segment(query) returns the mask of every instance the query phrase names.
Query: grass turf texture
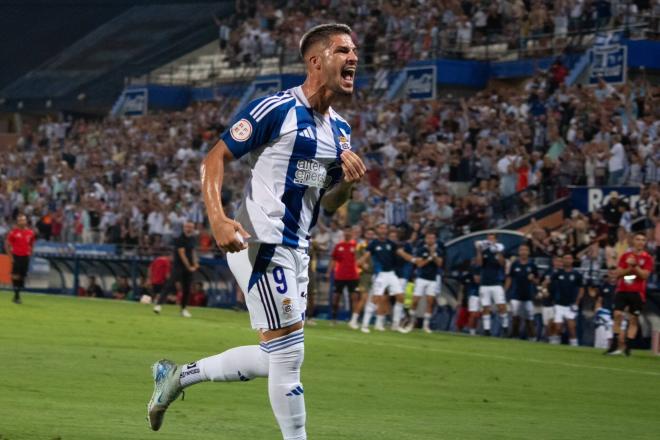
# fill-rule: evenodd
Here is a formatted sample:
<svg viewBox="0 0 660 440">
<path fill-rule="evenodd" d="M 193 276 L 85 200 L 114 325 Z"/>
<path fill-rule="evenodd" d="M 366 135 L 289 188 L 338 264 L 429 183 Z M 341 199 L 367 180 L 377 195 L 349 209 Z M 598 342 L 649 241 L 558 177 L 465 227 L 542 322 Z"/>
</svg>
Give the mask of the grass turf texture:
<svg viewBox="0 0 660 440">
<path fill-rule="evenodd" d="M 599 350 L 445 334 L 357 333 L 342 325 L 332 327 L 324 322 L 306 329 L 306 350 L 303 370 L 309 439 L 536 439 L 613 438 L 655 439 L 660 429 L 657 407 L 660 390 L 660 359 L 647 352 L 635 352 L 632 358 L 602 356 Z M 214 309 L 192 309 L 194 319 L 182 319 L 174 307 L 164 307 L 162 316 L 154 316 L 150 307 L 133 303 L 24 294 L 24 305 L 12 305 L 9 293 L 1 293 L 0 306 L 0 439 L 198 439 L 281 439 L 269 405 L 265 378 L 245 383 L 204 383 L 188 389 L 185 401 L 177 401 L 170 407 L 160 432 L 151 432 L 145 420 L 146 404 L 152 391 L 150 364 L 164 356 L 183 364 L 236 346 L 254 344 L 257 336 L 249 328 L 247 314 Z"/>
</svg>

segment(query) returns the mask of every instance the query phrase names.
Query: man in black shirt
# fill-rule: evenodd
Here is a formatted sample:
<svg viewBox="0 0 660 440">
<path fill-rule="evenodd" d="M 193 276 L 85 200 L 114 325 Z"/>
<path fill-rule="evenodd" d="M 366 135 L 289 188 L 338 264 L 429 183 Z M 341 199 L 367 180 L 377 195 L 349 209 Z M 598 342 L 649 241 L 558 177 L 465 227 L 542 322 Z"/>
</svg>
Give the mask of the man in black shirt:
<svg viewBox="0 0 660 440">
<path fill-rule="evenodd" d="M 608 203 L 602 206 L 603 217 L 608 226 L 608 237 L 616 239 L 616 233 L 619 226 L 622 215 L 625 210 L 626 206 L 625 202 L 619 198 L 619 195 L 617 191 L 613 191 L 609 193 L 609 199 Z"/>
<path fill-rule="evenodd" d="M 183 232 L 174 242 L 174 251 L 173 264 L 171 274 L 165 286 L 158 299 L 157 304 L 154 308 L 154 312 L 158 314 L 161 310 L 161 305 L 167 296 L 173 289 L 177 281 L 182 285 L 181 316 L 188 318 L 191 316 L 186 307 L 189 299 L 191 286 L 193 275 L 199 268 L 198 259 L 195 251 L 196 243 L 196 239 L 194 235 L 194 224 L 191 222 L 186 222 L 183 227 Z"/>
</svg>

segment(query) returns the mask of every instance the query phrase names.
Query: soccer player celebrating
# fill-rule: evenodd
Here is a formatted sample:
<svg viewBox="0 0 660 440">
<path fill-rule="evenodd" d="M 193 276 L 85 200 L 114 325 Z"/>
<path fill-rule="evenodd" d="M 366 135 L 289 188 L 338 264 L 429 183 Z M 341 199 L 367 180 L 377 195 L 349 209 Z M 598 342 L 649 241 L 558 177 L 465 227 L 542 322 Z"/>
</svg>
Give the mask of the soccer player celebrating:
<svg viewBox="0 0 660 440">
<path fill-rule="evenodd" d="M 519 337 L 520 319 L 523 309 L 526 320 L 527 330 L 527 338 L 531 339 L 535 337 L 534 326 L 534 307 L 532 299 L 534 294 L 535 287 L 538 280 L 538 268 L 529 258 L 530 251 L 529 246 L 525 244 L 520 244 L 518 251 L 518 259 L 512 263 L 505 281 L 505 290 L 510 290 L 511 294 L 511 298 L 510 302 L 512 314 L 512 324 L 511 337 Z"/>
<path fill-rule="evenodd" d="M 614 318 L 613 335 L 610 348 L 605 354 L 616 355 L 621 354 L 621 346 L 626 356 L 630 356 L 630 345 L 636 336 L 639 324 L 638 320 L 646 298 L 646 290 L 647 280 L 654 267 L 653 258 L 644 250 L 646 243 L 646 237 L 641 233 L 636 233 L 633 239 L 633 248 L 622 254 L 619 260 L 617 269 L 615 273 L 618 280 L 614 302 Z M 620 329 L 626 308 L 629 315 L 627 330 L 625 336 Z"/>
<path fill-rule="evenodd" d="M 388 238 L 388 227 L 384 222 L 377 226 L 377 238 L 369 244 L 366 251 L 358 262 L 362 264 L 371 257 L 376 275 L 374 282 L 372 300 L 366 304 L 361 331 L 369 333 L 369 324 L 375 310 L 376 314 L 376 323 L 374 328 L 379 331 L 385 331 L 385 312 L 387 305 L 384 295 L 387 290 L 390 295 L 395 296 L 396 302 L 394 306 L 392 321 L 392 330 L 398 331 L 400 322 L 403 316 L 404 306 L 404 293 L 400 281 L 395 272 L 396 257 L 400 256 L 408 261 L 412 261 L 413 257 L 397 247 L 396 243 Z"/>
<path fill-rule="evenodd" d="M 485 336 L 491 335 L 491 304 L 496 303 L 501 321 L 502 333 L 506 334 L 508 330 L 508 318 L 505 295 L 502 284 L 504 280 L 504 270 L 506 262 L 503 254 L 504 248 L 503 244 L 497 242 L 496 234 L 489 233 L 486 240 L 475 242 L 476 254 L 476 264 L 481 267 L 480 276 L 479 298 L 482 308 L 482 322 Z"/>
<path fill-rule="evenodd" d="M 308 71 L 303 85 L 253 102 L 239 112 L 230 126 L 204 160 L 201 169 L 202 190 L 212 231 L 218 245 L 228 253 L 228 263 L 240 287 L 245 293 L 252 327 L 259 331 L 260 344 L 233 348 L 222 353 L 185 365 L 179 365 L 163 359 L 152 366 L 155 389 L 147 408 L 151 429 L 158 430 L 161 426 L 165 411 L 185 387 L 204 381 L 245 381 L 258 377 L 267 377 L 270 403 L 284 439 L 306 440 L 304 392 L 300 377 L 304 354 L 303 324 L 308 278 L 308 254 L 310 229 L 314 226 L 321 207 L 330 212 L 336 211 L 349 197 L 352 186 L 365 174 L 366 169 L 360 158 L 350 150 L 350 126 L 330 106 L 339 99 L 352 95 L 357 61 L 357 49 L 351 38 L 351 28 L 340 23 L 315 26 L 303 36 L 300 43 L 300 52 Z M 235 221 L 226 216 L 221 201 L 225 163 L 248 154 L 251 171 Z"/>
<path fill-rule="evenodd" d="M 428 232 L 425 236 L 423 242 L 414 250 L 415 262 L 417 269 L 417 275 L 415 282 L 413 301 L 411 309 L 411 321 L 405 330 L 410 331 L 414 328 L 416 320 L 416 312 L 419 302 L 422 297 L 426 297 L 426 310 L 423 318 L 423 331 L 427 333 L 431 333 L 430 322 L 437 293 L 440 289 L 438 285 L 439 280 L 438 275 L 443 265 L 443 259 L 444 255 L 437 242 L 437 235 L 433 232 Z"/>
<path fill-rule="evenodd" d="M 570 254 L 563 255 L 563 268 L 555 272 L 552 276 L 552 282 L 554 282 L 556 287 L 555 292 L 554 320 L 555 328 L 555 338 L 550 341 L 557 344 L 559 343 L 563 324 L 565 323 L 569 336 L 569 344 L 572 346 L 577 346 L 578 342 L 576 334 L 576 324 L 575 320 L 578 312 L 579 305 L 584 294 L 583 279 L 580 273 L 573 269 L 574 257 Z"/>
<path fill-rule="evenodd" d="M 27 218 L 24 214 L 18 215 L 16 225 L 8 234 L 6 238 L 5 248 L 7 253 L 10 257 L 12 267 L 11 272 L 11 276 L 14 293 L 13 301 L 16 305 L 22 303 L 20 296 L 21 289 L 24 288 L 25 280 L 29 267 L 30 256 L 32 255 L 33 248 L 36 236 L 33 230 L 28 227 Z"/>
<path fill-rule="evenodd" d="M 344 239 L 336 244 L 331 254 L 331 261 L 329 271 L 334 274 L 334 294 L 332 300 L 332 318 L 335 322 L 338 311 L 339 303 L 346 287 L 348 291 L 354 316 L 358 306 L 359 296 L 356 290 L 358 286 L 359 276 L 355 253 L 357 244 L 352 235 L 352 229 L 348 227 L 344 229 Z M 353 324 L 357 326 L 357 316 Z"/>
</svg>

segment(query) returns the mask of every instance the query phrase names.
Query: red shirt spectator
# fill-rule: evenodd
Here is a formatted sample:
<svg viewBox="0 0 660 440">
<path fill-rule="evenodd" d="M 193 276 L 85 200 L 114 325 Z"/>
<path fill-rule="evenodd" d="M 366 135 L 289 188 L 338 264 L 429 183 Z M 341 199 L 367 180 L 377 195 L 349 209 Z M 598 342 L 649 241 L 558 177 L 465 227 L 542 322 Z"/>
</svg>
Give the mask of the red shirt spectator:
<svg viewBox="0 0 660 440">
<path fill-rule="evenodd" d="M 11 253 L 16 256 L 31 256 L 36 236 L 34 232 L 30 229 L 26 228 L 14 227 L 9 233 L 7 237 L 7 242 L 11 248 Z"/>
<path fill-rule="evenodd" d="M 332 252 L 332 258 L 335 262 L 335 267 L 334 272 L 335 280 L 355 280 L 359 279 L 359 274 L 355 256 L 356 242 L 355 240 L 343 240 L 335 246 Z"/>
<path fill-rule="evenodd" d="M 150 280 L 152 285 L 160 285 L 164 284 L 169 276 L 171 268 L 171 262 L 169 256 L 159 256 L 151 263 L 149 268 L 150 276 Z"/>
<path fill-rule="evenodd" d="M 634 258 L 638 267 L 647 271 L 652 272 L 654 267 L 653 258 L 645 250 L 638 253 L 634 250 L 630 250 L 621 255 L 619 259 L 618 267 L 622 269 L 628 269 L 630 266 L 627 261 L 630 258 Z M 632 292 L 639 293 L 644 301 L 646 300 L 646 292 L 647 280 L 643 279 L 638 276 L 632 275 L 628 275 L 618 280 L 617 286 L 617 292 Z"/>
</svg>

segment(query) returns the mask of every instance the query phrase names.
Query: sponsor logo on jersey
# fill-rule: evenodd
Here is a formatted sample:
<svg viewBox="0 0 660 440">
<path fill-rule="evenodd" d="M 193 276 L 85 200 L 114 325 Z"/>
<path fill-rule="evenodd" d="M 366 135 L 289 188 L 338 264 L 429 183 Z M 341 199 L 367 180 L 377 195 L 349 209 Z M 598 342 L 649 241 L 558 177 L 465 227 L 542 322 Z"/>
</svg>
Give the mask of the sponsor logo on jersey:
<svg viewBox="0 0 660 440">
<path fill-rule="evenodd" d="M 247 119 L 243 118 L 235 123 L 230 130 L 230 134 L 233 139 L 238 142 L 243 142 L 250 138 L 253 130 L 251 123 Z"/>
<path fill-rule="evenodd" d="M 332 180 L 331 176 L 328 176 L 327 171 L 324 165 L 315 160 L 300 159 L 296 165 L 296 170 L 294 178 L 294 183 L 302 185 L 320 188 L 328 188 Z"/>
</svg>

